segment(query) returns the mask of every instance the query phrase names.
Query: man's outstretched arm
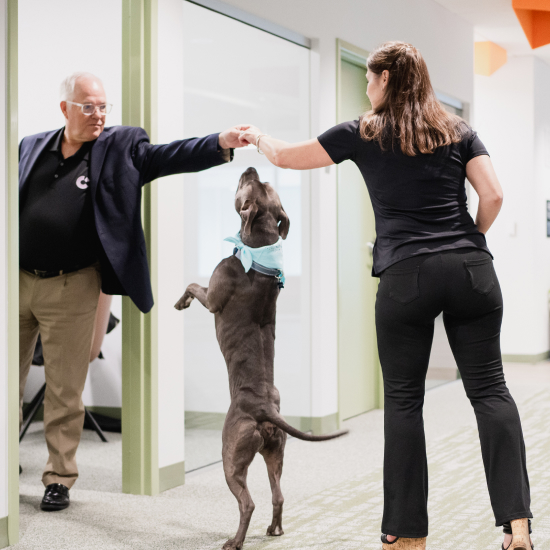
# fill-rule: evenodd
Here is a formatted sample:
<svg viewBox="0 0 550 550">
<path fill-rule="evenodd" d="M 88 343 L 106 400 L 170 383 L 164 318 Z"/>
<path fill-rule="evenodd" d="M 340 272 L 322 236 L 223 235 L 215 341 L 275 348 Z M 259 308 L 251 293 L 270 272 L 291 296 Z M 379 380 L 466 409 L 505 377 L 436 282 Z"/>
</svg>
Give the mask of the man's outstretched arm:
<svg viewBox="0 0 550 550">
<path fill-rule="evenodd" d="M 240 125 L 226 130 L 218 134 L 214 134 L 201 138 L 193 138 L 175 141 L 164 145 L 152 145 L 145 131 L 138 128 L 132 146 L 132 155 L 134 164 L 142 174 L 142 180 L 144 184 L 163 176 L 181 173 L 197 172 L 228 162 L 232 160 L 232 149 L 244 146 L 238 137 L 245 126 Z"/>
</svg>

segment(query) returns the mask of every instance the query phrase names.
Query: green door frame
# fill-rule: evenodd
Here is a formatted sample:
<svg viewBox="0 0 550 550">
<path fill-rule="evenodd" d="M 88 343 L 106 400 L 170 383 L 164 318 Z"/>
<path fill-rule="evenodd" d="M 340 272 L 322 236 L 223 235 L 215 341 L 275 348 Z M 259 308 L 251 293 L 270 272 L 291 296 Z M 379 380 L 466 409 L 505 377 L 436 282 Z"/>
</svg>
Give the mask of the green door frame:
<svg viewBox="0 0 550 550">
<path fill-rule="evenodd" d="M 158 371 L 157 334 L 158 320 L 156 307 L 148 314 L 142 314 L 128 297 L 124 297 L 122 312 L 122 472 L 123 493 L 154 495 L 159 493 L 158 440 Z M 124 125 L 139 126 L 147 131 L 152 141 L 157 141 L 157 66 L 158 8 L 157 0 L 122 0 L 122 120 Z M 157 200 L 156 183 L 152 182 L 142 189 L 142 215 L 146 244 L 149 256 L 153 294 L 156 300 L 158 283 L 157 270 Z"/>
<path fill-rule="evenodd" d="M 8 0 L 6 24 L 7 40 L 7 65 L 6 69 L 7 85 L 6 125 L 7 197 L 7 302 L 7 343 L 8 373 L 8 500 L 7 545 L 15 545 L 19 540 L 19 230 L 18 129 L 18 0 Z"/>
<path fill-rule="evenodd" d="M 342 122 L 342 98 L 343 94 L 342 85 L 342 58 L 359 66 L 364 67 L 366 72 L 366 61 L 369 55 L 369 52 L 361 48 L 355 46 L 341 39 L 337 39 L 336 44 L 337 51 L 336 56 L 337 65 L 336 92 L 337 103 L 336 108 L 336 118 L 338 123 Z M 377 408 L 383 408 L 384 403 L 383 380 L 379 362 L 377 348 L 373 352 L 377 361 L 379 374 L 378 379 Z"/>
</svg>

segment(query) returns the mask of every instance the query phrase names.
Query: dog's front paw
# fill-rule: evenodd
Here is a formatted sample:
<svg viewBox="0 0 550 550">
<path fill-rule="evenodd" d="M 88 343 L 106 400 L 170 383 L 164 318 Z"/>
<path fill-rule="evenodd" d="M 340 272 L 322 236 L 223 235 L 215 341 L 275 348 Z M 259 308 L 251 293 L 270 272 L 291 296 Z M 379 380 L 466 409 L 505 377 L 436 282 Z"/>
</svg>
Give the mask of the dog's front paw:
<svg viewBox="0 0 550 550">
<path fill-rule="evenodd" d="M 182 297 L 180 299 L 175 305 L 174 307 L 178 310 L 180 310 L 185 309 L 189 307 L 194 298 L 194 296 L 193 296 L 186 291 Z"/>
<path fill-rule="evenodd" d="M 223 545 L 222 550 L 241 550 L 243 545 L 241 541 L 240 545 L 236 540 L 237 539 L 230 539 Z"/>
<path fill-rule="evenodd" d="M 284 532 L 281 526 L 278 525 L 274 527 L 275 526 L 270 525 L 267 530 L 266 535 L 269 536 L 280 536 L 284 535 Z"/>
</svg>

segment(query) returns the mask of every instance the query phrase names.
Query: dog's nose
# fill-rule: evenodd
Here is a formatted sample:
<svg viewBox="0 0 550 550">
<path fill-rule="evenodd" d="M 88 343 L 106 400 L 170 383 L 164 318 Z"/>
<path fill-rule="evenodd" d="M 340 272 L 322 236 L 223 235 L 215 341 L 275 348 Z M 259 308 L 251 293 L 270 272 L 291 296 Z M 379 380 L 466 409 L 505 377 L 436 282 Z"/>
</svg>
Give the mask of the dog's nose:
<svg viewBox="0 0 550 550">
<path fill-rule="evenodd" d="M 258 173 L 256 169 L 254 167 L 250 167 L 242 174 L 242 178 L 243 177 L 253 176 L 258 177 Z"/>
<path fill-rule="evenodd" d="M 256 182 L 260 181 L 258 173 L 254 167 L 249 167 L 246 171 L 242 173 L 238 183 L 237 192 L 241 189 L 248 186 L 252 185 Z"/>
</svg>

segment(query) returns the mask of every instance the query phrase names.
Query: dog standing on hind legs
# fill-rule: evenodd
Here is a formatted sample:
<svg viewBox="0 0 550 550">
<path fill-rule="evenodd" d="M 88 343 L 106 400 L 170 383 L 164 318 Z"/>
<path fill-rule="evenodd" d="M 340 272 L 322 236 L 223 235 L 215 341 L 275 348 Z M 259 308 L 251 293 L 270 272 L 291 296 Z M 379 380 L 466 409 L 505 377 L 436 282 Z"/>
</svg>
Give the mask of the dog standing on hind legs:
<svg viewBox="0 0 550 550">
<path fill-rule="evenodd" d="M 255 455 L 258 451 L 265 460 L 272 492 L 273 520 L 267 531 L 268 536 L 283 536 L 282 519 L 283 497 L 280 485 L 287 434 L 306 441 L 324 441 L 344 435 L 348 430 L 324 436 L 315 436 L 304 433 L 287 424 L 280 414 L 280 396 L 274 384 L 274 353 L 276 302 L 284 276 L 280 270 L 266 264 L 280 253 L 280 240 L 287 237 L 290 223 L 276 192 L 269 184 L 260 182 L 258 174 L 254 168 L 248 168 L 240 178 L 235 198 L 235 207 L 241 218 L 240 238 L 228 239 L 237 244 L 237 254 L 221 261 L 214 271 L 207 288 L 191 283 L 175 306 L 179 310 L 187 308 L 195 298 L 215 316 L 216 335 L 227 365 L 231 400 L 222 434 L 222 454 L 225 477 L 229 488 L 239 503 L 240 521 L 236 536 L 225 543 L 222 550 L 241 550 L 255 505 L 247 488 L 247 471 Z"/>
</svg>

